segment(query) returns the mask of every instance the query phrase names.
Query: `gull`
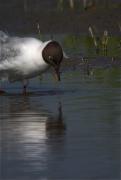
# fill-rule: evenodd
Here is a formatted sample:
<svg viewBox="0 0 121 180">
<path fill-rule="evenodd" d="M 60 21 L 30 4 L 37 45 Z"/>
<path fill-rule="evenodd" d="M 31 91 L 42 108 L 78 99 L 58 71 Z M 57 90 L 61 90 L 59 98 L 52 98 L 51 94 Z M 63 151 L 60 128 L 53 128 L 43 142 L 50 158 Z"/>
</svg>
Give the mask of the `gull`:
<svg viewBox="0 0 121 180">
<path fill-rule="evenodd" d="M 61 63 L 63 59 L 63 51 L 61 46 L 58 41 L 51 40 L 44 42 L 43 42 L 36 38 L 28 37 L 12 37 L 8 36 L 5 32 L 0 31 L 0 81 L 9 80 L 7 81 L 12 82 L 21 81 L 23 84 L 23 94 L 26 94 L 27 84 L 28 86 L 28 80 L 41 74 L 47 71 L 49 67 L 52 67 L 55 73 L 57 80 L 60 81 L 60 71 L 59 73 Z M 3 90 L 0 90 L 0 94 L 4 92 Z"/>
</svg>

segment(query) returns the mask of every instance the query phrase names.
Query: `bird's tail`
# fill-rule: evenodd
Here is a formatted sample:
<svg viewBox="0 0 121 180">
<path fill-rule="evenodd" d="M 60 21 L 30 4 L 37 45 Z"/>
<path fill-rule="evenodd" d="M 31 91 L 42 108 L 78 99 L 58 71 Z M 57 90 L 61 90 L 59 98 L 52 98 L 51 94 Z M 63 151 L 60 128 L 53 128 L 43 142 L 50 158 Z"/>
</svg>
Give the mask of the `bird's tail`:
<svg viewBox="0 0 121 180">
<path fill-rule="evenodd" d="M 3 43 L 7 41 L 9 37 L 7 34 L 2 31 L 0 31 L 0 43 Z"/>
</svg>

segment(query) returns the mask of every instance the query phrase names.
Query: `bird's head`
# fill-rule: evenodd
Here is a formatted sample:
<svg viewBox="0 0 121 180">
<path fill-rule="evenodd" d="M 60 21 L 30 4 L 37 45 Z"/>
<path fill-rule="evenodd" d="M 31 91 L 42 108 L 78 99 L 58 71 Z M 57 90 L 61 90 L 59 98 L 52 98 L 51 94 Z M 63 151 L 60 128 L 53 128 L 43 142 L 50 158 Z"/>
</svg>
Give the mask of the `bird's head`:
<svg viewBox="0 0 121 180">
<path fill-rule="evenodd" d="M 55 41 L 50 41 L 44 48 L 42 52 L 42 56 L 45 62 L 50 65 L 50 66 L 54 68 L 55 74 L 58 81 L 60 81 L 60 70 L 59 72 L 60 68 L 60 65 L 63 59 L 63 51 L 59 43 Z"/>
</svg>

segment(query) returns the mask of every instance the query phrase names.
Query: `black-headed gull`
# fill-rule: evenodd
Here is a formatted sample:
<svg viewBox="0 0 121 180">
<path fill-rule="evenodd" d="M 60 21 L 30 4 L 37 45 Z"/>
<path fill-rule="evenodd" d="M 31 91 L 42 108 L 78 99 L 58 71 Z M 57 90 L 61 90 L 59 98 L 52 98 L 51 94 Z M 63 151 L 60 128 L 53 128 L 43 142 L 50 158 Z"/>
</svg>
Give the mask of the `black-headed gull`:
<svg viewBox="0 0 121 180">
<path fill-rule="evenodd" d="M 56 74 L 57 79 L 60 80 L 60 75 L 59 71 L 61 62 L 62 62 L 63 56 L 63 51 L 59 43 L 55 41 L 51 40 L 49 41 L 43 42 L 35 38 L 27 38 L 11 37 L 7 36 L 4 32 L 0 31 L 0 80 L 8 80 L 11 82 L 20 81 L 24 82 L 23 91 L 25 93 L 26 93 L 27 83 L 24 83 L 29 79 L 35 77 L 42 73 L 43 73 L 51 66 L 52 66 Z M 0 92 L 4 92 L 1 89 Z"/>
</svg>

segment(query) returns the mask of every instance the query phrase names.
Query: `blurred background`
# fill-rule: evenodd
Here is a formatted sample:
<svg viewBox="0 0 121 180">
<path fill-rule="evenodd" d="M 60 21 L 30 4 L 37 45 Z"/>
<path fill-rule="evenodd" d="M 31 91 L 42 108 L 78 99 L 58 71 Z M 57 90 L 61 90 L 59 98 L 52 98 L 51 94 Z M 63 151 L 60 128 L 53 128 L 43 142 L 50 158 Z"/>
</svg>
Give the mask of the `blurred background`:
<svg viewBox="0 0 121 180">
<path fill-rule="evenodd" d="M 87 29 L 89 25 L 93 25 L 97 26 L 97 30 L 100 32 L 106 28 L 110 29 L 110 33 L 119 33 L 118 23 L 121 23 L 120 13 L 121 11 L 121 0 L 51 0 L 53 1 L 47 0 L 42 1 L 38 0 L 17 0 L 19 1 L 13 0 L 0 0 L 0 29 L 10 33 L 26 34 L 37 33 L 37 23 L 41 24 L 40 25 L 40 29 L 41 33 L 67 33 L 65 32 L 72 33 L 72 32 L 79 33 L 88 33 Z"/>
</svg>

